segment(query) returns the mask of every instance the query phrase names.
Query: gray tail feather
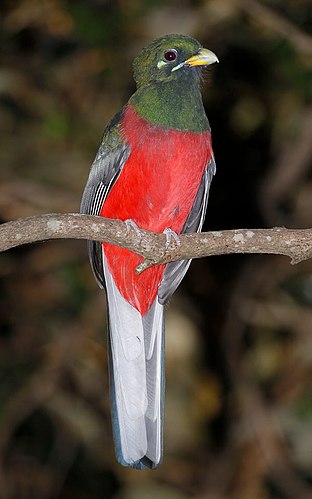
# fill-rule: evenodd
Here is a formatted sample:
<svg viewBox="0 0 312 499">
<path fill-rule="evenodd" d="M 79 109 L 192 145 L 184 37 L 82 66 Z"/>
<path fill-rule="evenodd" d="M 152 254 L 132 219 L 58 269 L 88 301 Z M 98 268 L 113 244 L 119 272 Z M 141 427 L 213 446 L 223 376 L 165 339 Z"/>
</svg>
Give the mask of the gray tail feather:
<svg viewBox="0 0 312 499">
<path fill-rule="evenodd" d="M 121 465 L 142 469 L 147 467 L 156 468 L 162 460 L 163 446 L 163 415 L 164 393 L 164 330 L 163 307 L 156 298 L 151 308 L 144 317 L 121 296 L 108 269 L 106 260 L 103 254 L 103 264 L 106 284 L 109 314 L 108 354 L 109 358 L 110 389 L 113 428 L 116 456 Z"/>
<path fill-rule="evenodd" d="M 111 405 L 111 412 L 115 450 L 116 458 L 121 465 L 128 467 L 130 466 L 136 469 L 142 470 L 147 468 L 156 469 L 161 464 L 163 456 L 163 429 L 164 407 L 165 384 L 164 367 L 164 325 L 163 323 L 162 332 L 161 365 L 161 382 L 160 405 L 160 415 L 161 419 L 160 426 L 160 440 L 161 444 L 160 457 L 156 462 L 152 460 L 146 455 L 134 462 L 126 461 L 122 451 L 120 429 L 118 418 L 118 413 L 116 401 L 114 374 L 114 369 L 113 365 L 111 348 L 110 329 L 108 332 L 108 354 L 109 376 L 110 395 Z M 150 420 L 145 416 L 145 420 L 147 432 L 147 440 L 149 440 L 148 434 L 153 432 L 153 424 L 149 425 Z M 148 366 L 146 371 L 149 371 Z"/>
</svg>

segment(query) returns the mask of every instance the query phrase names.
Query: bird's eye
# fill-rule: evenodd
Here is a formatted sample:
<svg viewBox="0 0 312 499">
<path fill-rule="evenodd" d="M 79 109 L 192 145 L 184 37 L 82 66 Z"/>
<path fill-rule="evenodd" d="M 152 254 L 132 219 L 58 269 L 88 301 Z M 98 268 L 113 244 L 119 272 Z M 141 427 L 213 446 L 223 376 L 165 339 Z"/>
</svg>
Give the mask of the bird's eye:
<svg viewBox="0 0 312 499">
<path fill-rule="evenodd" d="M 174 49 L 170 49 L 164 52 L 164 59 L 168 62 L 172 62 L 176 60 L 177 58 L 177 51 Z"/>
</svg>

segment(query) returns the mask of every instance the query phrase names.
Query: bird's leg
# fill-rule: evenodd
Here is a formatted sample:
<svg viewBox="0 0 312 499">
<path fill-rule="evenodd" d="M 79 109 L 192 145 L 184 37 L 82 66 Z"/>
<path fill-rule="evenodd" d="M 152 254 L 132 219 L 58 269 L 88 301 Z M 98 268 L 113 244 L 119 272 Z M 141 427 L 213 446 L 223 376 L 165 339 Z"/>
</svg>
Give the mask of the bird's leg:
<svg viewBox="0 0 312 499">
<path fill-rule="evenodd" d="M 142 238 L 142 234 L 139 227 L 138 226 L 132 219 L 126 219 L 125 222 L 127 230 L 127 234 L 129 234 L 131 229 L 134 230 L 140 242 Z"/>
<path fill-rule="evenodd" d="M 170 228 L 166 228 L 163 232 L 164 233 L 166 237 L 166 241 L 165 246 L 167 250 L 173 240 L 175 242 L 175 246 L 179 247 L 181 244 L 178 234 L 171 229 Z"/>
</svg>

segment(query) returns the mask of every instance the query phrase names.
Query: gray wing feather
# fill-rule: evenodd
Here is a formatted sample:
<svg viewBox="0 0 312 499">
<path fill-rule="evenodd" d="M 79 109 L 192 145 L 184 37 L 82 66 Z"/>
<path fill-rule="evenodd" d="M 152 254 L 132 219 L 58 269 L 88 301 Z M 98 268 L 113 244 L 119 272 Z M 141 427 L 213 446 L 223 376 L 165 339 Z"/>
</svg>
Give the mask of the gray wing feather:
<svg viewBox="0 0 312 499">
<path fill-rule="evenodd" d="M 164 361 L 163 306 L 156 300 L 144 319 L 120 294 L 109 271 L 102 244 L 94 241 L 88 241 L 89 257 L 94 274 L 100 287 L 106 288 L 109 308 L 109 358 L 113 424 L 117 459 L 121 464 L 142 469 L 146 467 L 157 467 L 162 459 L 162 442 L 164 375 Z M 130 149 L 122 140 L 118 131 L 121 114 L 118 113 L 104 133 L 103 140 L 92 165 L 81 203 L 81 213 L 99 215 L 106 197 L 120 173 L 130 154 Z"/>
<path fill-rule="evenodd" d="M 203 175 L 200 186 L 191 211 L 182 230 L 182 233 L 200 232 L 203 225 L 206 213 L 211 182 L 216 170 L 216 167 L 213 155 L 207 166 Z M 161 304 L 164 304 L 174 292 L 181 282 L 190 265 L 191 260 L 183 260 L 169 263 L 166 267 L 162 281 L 158 291 L 158 299 Z"/>
<path fill-rule="evenodd" d="M 88 180 L 84 191 L 80 208 L 80 213 L 95 215 L 99 215 L 106 197 L 112 186 L 118 177 L 130 153 L 130 149 L 122 140 L 118 132 L 119 123 L 122 115 L 122 110 L 112 120 L 105 130 L 102 142 L 91 168 Z M 93 241 L 88 241 L 88 250 L 91 266 L 96 279 L 101 288 L 105 288 L 101 243 Z"/>
</svg>

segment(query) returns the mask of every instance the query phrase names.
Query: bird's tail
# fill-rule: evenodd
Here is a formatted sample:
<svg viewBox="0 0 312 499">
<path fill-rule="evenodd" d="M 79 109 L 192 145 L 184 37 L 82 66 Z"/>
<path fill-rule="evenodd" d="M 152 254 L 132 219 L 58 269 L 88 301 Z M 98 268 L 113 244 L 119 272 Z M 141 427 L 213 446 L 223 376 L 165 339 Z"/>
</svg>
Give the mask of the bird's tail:
<svg viewBox="0 0 312 499">
<path fill-rule="evenodd" d="M 156 298 L 151 308 L 144 317 L 122 297 L 117 288 L 109 271 L 104 253 L 103 262 L 107 291 L 109 315 L 109 363 L 112 416 L 116 456 L 121 465 L 142 469 L 146 467 L 155 468 L 161 463 L 163 448 L 163 412 L 164 390 L 164 328 L 163 307 Z"/>
</svg>

